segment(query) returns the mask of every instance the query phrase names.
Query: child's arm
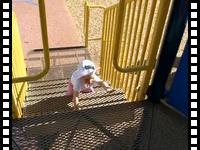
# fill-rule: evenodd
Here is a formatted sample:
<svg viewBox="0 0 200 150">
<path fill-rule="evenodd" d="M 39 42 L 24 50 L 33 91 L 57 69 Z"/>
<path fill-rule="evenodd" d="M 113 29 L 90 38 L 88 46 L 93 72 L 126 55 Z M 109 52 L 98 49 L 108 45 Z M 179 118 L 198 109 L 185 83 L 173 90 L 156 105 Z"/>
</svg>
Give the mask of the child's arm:
<svg viewBox="0 0 200 150">
<path fill-rule="evenodd" d="M 109 92 L 113 91 L 112 87 L 110 87 L 108 83 L 105 81 L 104 81 L 97 76 L 95 75 L 93 75 L 92 83 L 93 82 L 94 82 L 98 84 L 104 88 L 107 92 Z"/>
<path fill-rule="evenodd" d="M 104 88 L 107 92 L 109 92 L 113 91 L 113 90 L 106 81 L 97 81 L 99 82 L 95 82 Z"/>
</svg>

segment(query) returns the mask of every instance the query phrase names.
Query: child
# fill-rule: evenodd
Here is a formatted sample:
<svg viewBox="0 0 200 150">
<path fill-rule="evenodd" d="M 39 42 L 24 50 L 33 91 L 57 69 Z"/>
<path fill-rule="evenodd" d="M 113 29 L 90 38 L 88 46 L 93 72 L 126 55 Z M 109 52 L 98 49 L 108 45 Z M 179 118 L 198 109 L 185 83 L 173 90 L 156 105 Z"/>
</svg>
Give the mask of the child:
<svg viewBox="0 0 200 150">
<path fill-rule="evenodd" d="M 83 60 L 79 65 L 77 70 L 73 72 L 72 76 L 71 77 L 71 82 L 69 82 L 68 89 L 68 95 L 72 95 L 73 93 L 73 96 L 74 110 L 78 110 L 79 102 L 79 93 L 82 92 L 94 92 L 93 85 L 95 83 L 99 84 L 101 86 L 108 92 L 114 91 L 113 90 L 108 84 L 108 83 L 99 78 L 95 73 L 96 72 L 95 65 L 92 61 L 88 60 Z"/>
</svg>

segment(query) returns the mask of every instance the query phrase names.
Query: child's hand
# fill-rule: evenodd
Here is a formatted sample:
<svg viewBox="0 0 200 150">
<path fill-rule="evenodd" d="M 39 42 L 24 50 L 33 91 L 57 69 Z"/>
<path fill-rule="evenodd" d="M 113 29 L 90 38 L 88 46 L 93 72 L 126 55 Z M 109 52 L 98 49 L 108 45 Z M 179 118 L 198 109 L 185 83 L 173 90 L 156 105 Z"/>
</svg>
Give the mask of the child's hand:
<svg viewBox="0 0 200 150">
<path fill-rule="evenodd" d="M 100 69 L 102 68 L 99 67 L 95 69 L 96 74 L 100 74 Z"/>
<path fill-rule="evenodd" d="M 113 92 L 115 90 L 113 88 L 109 87 L 107 87 L 106 90 L 106 92 Z"/>
<path fill-rule="evenodd" d="M 100 70 L 100 67 L 99 67 L 94 70 L 98 71 Z"/>
</svg>

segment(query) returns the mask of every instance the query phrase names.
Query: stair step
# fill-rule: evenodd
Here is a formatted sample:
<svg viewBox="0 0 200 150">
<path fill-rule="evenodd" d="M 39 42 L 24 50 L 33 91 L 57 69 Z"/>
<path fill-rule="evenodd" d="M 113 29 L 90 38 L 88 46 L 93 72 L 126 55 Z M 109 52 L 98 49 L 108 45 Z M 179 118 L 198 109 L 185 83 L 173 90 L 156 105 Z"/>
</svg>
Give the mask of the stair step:
<svg viewBox="0 0 200 150">
<path fill-rule="evenodd" d="M 43 78 L 38 80 L 39 81 L 55 79 L 63 78 L 67 78 L 71 77 L 72 72 L 75 71 L 79 62 L 85 59 L 91 59 L 88 51 L 87 48 L 81 47 L 62 47 L 60 48 L 54 48 L 50 50 L 50 54 L 49 58 L 50 62 L 50 68 L 47 74 Z M 37 74 L 43 70 L 44 66 L 44 55 L 42 51 L 32 50 L 29 54 L 27 60 L 26 58 L 27 66 L 27 70 L 29 74 L 34 75 L 32 74 Z"/>
<path fill-rule="evenodd" d="M 31 82 L 30 84 L 29 93 L 27 97 L 26 98 L 24 112 L 24 117 L 33 116 L 39 116 L 54 113 L 61 112 L 72 111 L 73 104 L 72 100 L 72 96 L 67 96 L 67 86 L 68 80 L 64 79 L 59 79 L 61 80 L 53 80 L 37 82 Z M 103 88 L 97 86 L 94 93 L 81 93 L 79 99 L 80 103 L 79 104 L 80 110 L 89 109 L 108 106 L 113 105 L 125 103 L 129 103 L 128 102 L 124 96 L 124 94 L 122 90 L 121 89 L 117 89 L 111 93 L 107 93 Z"/>
<path fill-rule="evenodd" d="M 41 89 L 45 87 L 48 88 L 49 86 L 53 86 L 67 83 L 68 79 L 53 79 L 55 80 L 51 80 L 39 81 L 35 81 L 29 82 L 29 90 L 34 90 L 38 88 L 38 89 L 41 88 Z"/>
<path fill-rule="evenodd" d="M 66 90 L 64 90 L 64 91 L 52 94 L 40 96 L 36 96 L 38 97 L 34 99 L 29 99 L 25 104 L 25 116 L 30 116 L 41 115 L 58 112 L 72 111 L 73 104 L 72 101 L 72 96 L 66 96 Z M 88 109 L 113 105 L 124 103 L 127 103 L 126 99 L 124 98 L 123 93 L 121 90 L 117 90 L 111 93 L 107 93 L 101 88 L 95 88 L 95 93 L 86 93 L 80 94 L 79 102 L 80 100 L 79 106 L 81 110 Z"/>
</svg>

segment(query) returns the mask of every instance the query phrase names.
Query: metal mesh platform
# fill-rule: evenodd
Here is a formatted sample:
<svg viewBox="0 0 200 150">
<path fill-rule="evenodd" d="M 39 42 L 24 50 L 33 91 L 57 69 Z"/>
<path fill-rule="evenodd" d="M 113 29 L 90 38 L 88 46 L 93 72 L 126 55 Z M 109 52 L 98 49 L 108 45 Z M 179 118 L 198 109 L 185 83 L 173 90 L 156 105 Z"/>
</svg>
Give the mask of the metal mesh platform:
<svg viewBox="0 0 200 150">
<path fill-rule="evenodd" d="M 72 106 L 72 97 L 66 96 L 67 84 L 67 79 L 61 79 L 57 80 L 52 80 L 35 82 L 31 82 L 29 89 L 29 95 L 26 100 L 24 112 L 24 118 L 14 120 L 12 125 L 13 149 L 17 149 L 17 146 L 24 150 L 63 150 L 67 149 L 80 150 L 78 149 L 85 150 L 95 149 L 104 150 L 127 150 L 131 149 L 136 150 L 153 150 L 157 149 L 164 150 L 168 150 L 187 149 L 187 121 L 168 109 L 161 105 L 156 105 L 156 107 L 151 103 L 147 101 L 137 102 L 129 102 L 125 99 L 122 91 L 118 89 L 114 92 L 110 93 L 106 93 L 102 88 L 98 87 L 95 88 L 95 93 L 86 94 L 86 93 L 80 95 L 80 111 L 73 112 L 71 108 Z"/>
<path fill-rule="evenodd" d="M 107 93 L 101 88 L 97 86 L 94 93 L 84 93 L 80 94 L 80 111 L 72 112 L 72 97 L 66 96 L 67 88 L 67 80 L 63 79 L 58 80 L 54 80 L 35 82 L 31 82 L 29 89 L 29 94 L 26 100 L 24 112 L 24 118 L 13 121 L 13 139 L 21 149 L 77 149 L 130 149 L 134 148 L 143 149 L 142 147 L 146 146 L 148 141 L 143 138 L 143 140 L 139 137 L 149 137 L 143 135 L 149 128 L 151 112 L 151 104 L 147 102 L 139 103 L 131 103 L 125 100 L 122 90 L 117 89 L 111 93 Z"/>
<path fill-rule="evenodd" d="M 142 103 L 131 103 L 121 104 L 110 106 L 101 107 L 92 109 L 83 110 L 76 112 L 69 112 L 46 115 L 35 117 L 29 117 L 18 120 L 13 120 L 13 138 L 20 148 L 29 150 L 38 149 L 88 149 L 145 149 L 149 141 L 144 138 L 139 137 L 148 137 L 148 135 L 143 135 L 149 133 L 151 110 L 151 104 L 146 102 Z"/>
</svg>

